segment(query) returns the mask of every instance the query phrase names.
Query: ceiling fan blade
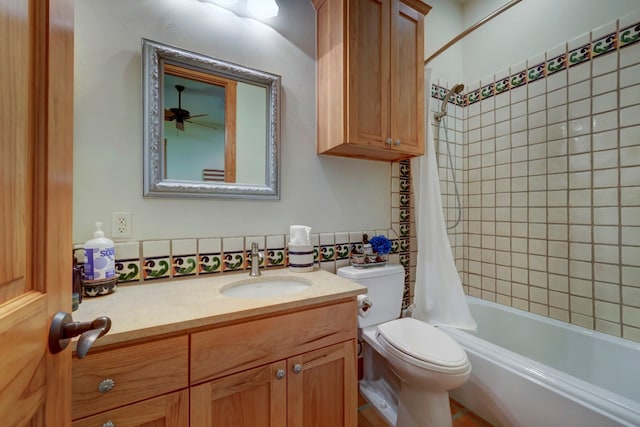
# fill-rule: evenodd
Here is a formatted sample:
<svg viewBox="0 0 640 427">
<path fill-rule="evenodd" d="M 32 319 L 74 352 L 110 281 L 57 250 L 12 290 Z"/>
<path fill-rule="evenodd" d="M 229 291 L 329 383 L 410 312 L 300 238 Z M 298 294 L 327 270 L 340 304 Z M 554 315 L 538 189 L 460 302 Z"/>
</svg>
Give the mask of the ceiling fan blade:
<svg viewBox="0 0 640 427">
<path fill-rule="evenodd" d="M 192 124 L 207 128 L 213 129 L 217 130 L 224 129 L 224 126 L 223 126 L 201 122 L 193 121 L 189 120 L 185 120 L 188 122 Z"/>
<path fill-rule="evenodd" d="M 188 119 L 192 119 L 198 117 L 204 117 L 209 115 L 207 114 L 199 114 L 197 115 L 189 116 Z"/>
<path fill-rule="evenodd" d="M 177 120 L 176 123 L 176 128 L 180 130 L 184 131 L 184 121 L 181 121 Z"/>
<path fill-rule="evenodd" d="M 176 117 L 174 113 L 169 110 L 165 109 L 165 116 L 164 120 L 167 121 L 171 121 L 175 119 Z"/>
</svg>

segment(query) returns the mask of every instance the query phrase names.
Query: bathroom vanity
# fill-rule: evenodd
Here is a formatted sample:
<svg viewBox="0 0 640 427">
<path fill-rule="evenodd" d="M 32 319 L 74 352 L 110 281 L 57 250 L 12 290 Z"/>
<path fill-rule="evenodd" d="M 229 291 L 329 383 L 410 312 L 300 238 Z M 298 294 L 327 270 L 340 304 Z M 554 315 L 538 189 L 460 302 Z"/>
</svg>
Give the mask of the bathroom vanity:
<svg viewBox="0 0 640 427">
<path fill-rule="evenodd" d="M 139 426 L 144 425 L 181 426 L 353 426 L 357 426 L 356 311 L 356 295 L 366 292 L 366 288 L 322 270 L 297 275 L 284 270 L 264 272 L 256 281 L 301 279 L 310 284 L 306 289 L 291 294 L 255 298 L 222 295 L 229 286 L 249 283 L 246 273 L 125 287 L 108 296 L 85 300 L 74 316 L 80 321 L 107 314 L 112 320 L 112 330 L 97 341 L 84 359 L 73 358 L 72 401 L 73 426 Z"/>
</svg>

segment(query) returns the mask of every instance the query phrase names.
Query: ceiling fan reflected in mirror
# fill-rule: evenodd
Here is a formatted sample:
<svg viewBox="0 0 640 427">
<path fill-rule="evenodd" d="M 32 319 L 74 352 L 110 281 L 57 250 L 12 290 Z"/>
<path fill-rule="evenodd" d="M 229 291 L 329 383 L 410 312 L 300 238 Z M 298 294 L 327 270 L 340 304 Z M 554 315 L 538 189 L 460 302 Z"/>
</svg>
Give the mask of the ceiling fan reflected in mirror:
<svg viewBox="0 0 640 427">
<path fill-rule="evenodd" d="M 189 120 L 198 117 L 203 117 L 208 115 L 206 114 L 200 114 L 192 116 L 188 110 L 182 108 L 181 103 L 181 99 L 182 93 L 185 89 L 185 86 L 181 85 L 175 85 L 175 87 L 178 92 L 178 107 L 176 108 L 165 109 L 165 121 L 176 121 L 176 129 L 184 131 L 184 122 L 187 121 L 187 122 L 196 124 L 198 123 Z"/>
</svg>

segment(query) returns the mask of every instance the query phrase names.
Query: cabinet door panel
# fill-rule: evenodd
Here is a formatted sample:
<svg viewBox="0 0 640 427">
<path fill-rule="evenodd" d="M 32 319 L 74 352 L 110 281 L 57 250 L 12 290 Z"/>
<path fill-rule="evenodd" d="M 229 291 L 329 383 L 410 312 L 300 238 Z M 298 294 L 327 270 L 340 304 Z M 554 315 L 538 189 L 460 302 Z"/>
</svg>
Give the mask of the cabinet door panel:
<svg viewBox="0 0 640 427">
<path fill-rule="evenodd" d="M 73 422 L 71 427 L 91 427 L 107 425 L 109 421 L 116 426 L 141 427 L 189 427 L 189 397 L 188 390 L 177 392 L 109 411 Z"/>
<path fill-rule="evenodd" d="M 423 15 L 401 2 L 393 2 L 392 18 L 391 81 L 391 133 L 393 140 L 392 149 L 408 153 L 419 154 L 424 154 L 424 64 L 422 59 L 424 54 L 423 23 Z"/>
<path fill-rule="evenodd" d="M 349 70 L 349 143 L 356 142 L 361 145 L 383 148 L 388 147 L 386 140 L 390 137 L 389 128 L 389 35 L 390 27 L 389 16 L 390 0 L 361 0 L 349 3 L 350 47 Z"/>
<path fill-rule="evenodd" d="M 286 370 L 285 362 L 277 362 L 270 365 L 245 371 L 191 388 L 191 425 L 201 427 L 213 426 L 218 427 L 286 427 L 286 397 L 287 389 L 286 378 L 277 378 L 277 370 Z"/>
<path fill-rule="evenodd" d="M 355 427 L 357 423 L 357 377 L 355 353 L 355 341 L 352 340 L 290 358 L 287 362 L 288 367 L 289 403 L 288 427 Z M 295 373 L 298 367 L 302 369 L 299 373 Z"/>
</svg>

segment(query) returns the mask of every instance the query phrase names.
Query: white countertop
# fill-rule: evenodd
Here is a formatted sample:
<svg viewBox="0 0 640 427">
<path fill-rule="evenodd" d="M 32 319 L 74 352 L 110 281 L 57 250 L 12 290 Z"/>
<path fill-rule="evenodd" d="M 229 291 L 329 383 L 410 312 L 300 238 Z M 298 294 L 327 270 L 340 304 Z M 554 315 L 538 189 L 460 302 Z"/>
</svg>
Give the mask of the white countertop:
<svg viewBox="0 0 640 427">
<path fill-rule="evenodd" d="M 237 281 L 245 281 L 250 278 L 247 272 L 216 275 L 187 279 L 119 286 L 113 294 L 96 297 L 84 297 L 77 311 L 73 312 L 74 321 L 89 321 L 101 316 L 108 316 L 112 322 L 110 331 L 95 342 L 94 347 L 118 344 L 128 341 L 169 335 L 238 320 L 340 300 L 366 293 L 366 288 L 354 282 L 320 269 L 305 273 L 292 273 L 287 269 L 261 271 L 261 279 L 280 278 L 298 279 L 312 284 L 306 289 L 289 295 L 260 298 L 245 298 L 224 296 L 220 292 L 223 287 Z M 73 345 L 75 351 L 75 339 Z"/>
</svg>

